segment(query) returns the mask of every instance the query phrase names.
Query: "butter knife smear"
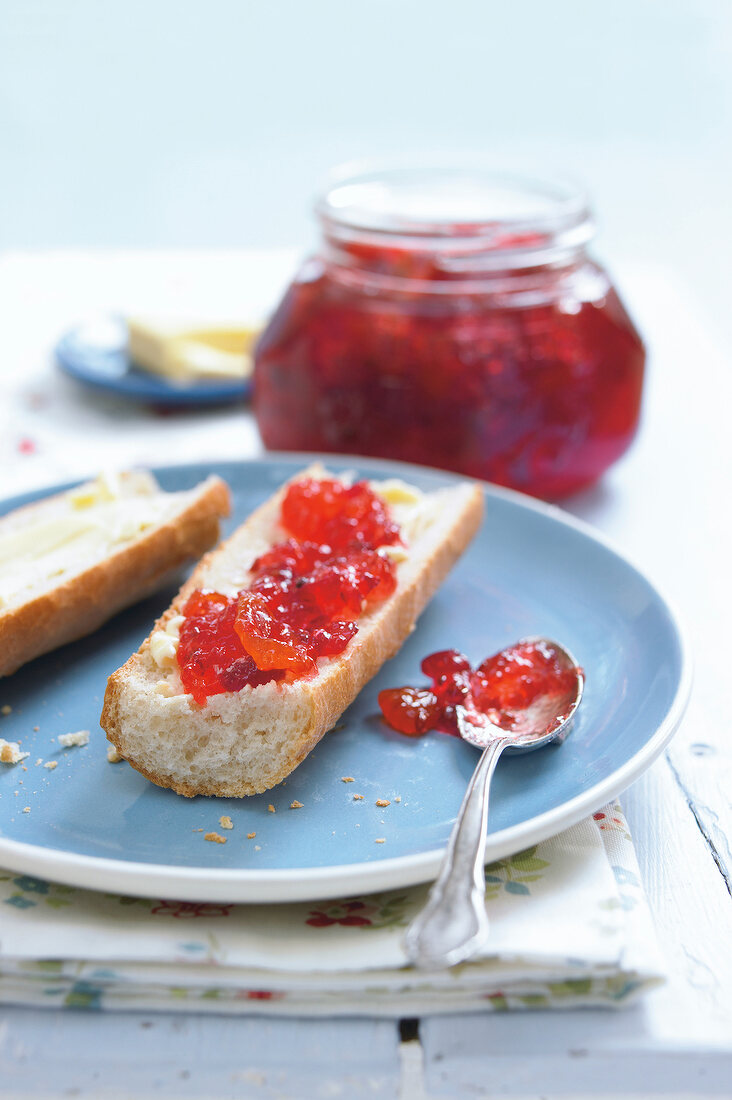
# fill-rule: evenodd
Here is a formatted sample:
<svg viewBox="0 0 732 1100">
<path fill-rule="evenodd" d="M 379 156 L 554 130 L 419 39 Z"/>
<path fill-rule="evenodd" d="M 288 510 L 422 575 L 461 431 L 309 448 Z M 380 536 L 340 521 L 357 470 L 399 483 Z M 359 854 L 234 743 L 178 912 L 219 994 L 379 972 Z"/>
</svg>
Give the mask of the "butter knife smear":
<svg viewBox="0 0 732 1100">
<path fill-rule="evenodd" d="M 253 366 L 252 351 L 261 329 L 257 326 L 195 324 L 153 319 L 127 318 L 129 358 L 140 368 L 181 384 L 218 379 L 247 379 L 251 374 Z"/>
</svg>

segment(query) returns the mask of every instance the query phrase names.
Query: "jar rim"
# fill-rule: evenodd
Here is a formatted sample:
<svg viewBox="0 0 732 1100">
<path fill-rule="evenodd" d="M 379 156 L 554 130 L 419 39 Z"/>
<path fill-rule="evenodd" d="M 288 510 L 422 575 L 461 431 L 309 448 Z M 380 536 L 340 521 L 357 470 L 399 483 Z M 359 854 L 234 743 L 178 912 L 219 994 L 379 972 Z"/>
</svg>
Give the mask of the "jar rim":
<svg viewBox="0 0 732 1100">
<path fill-rule="evenodd" d="M 494 165 L 479 160 L 441 161 L 437 159 L 424 162 L 390 160 L 349 162 L 334 168 L 321 187 L 315 203 L 316 213 L 321 217 L 352 228 L 402 235 L 453 235 L 456 227 L 477 234 L 497 227 L 575 223 L 589 217 L 588 197 L 583 186 L 567 176 L 533 176 L 496 169 Z"/>
<path fill-rule="evenodd" d="M 534 177 L 496 170 L 494 166 L 481 161 L 442 162 L 433 160 L 423 163 L 391 161 L 355 162 L 337 167 L 326 180 L 316 200 L 314 209 L 326 236 L 336 242 L 357 240 L 372 244 L 387 240 L 390 246 L 450 255 L 450 266 L 465 272 L 542 265 L 581 250 L 594 234 L 594 225 L 585 189 L 568 177 Z"/>
</svg>

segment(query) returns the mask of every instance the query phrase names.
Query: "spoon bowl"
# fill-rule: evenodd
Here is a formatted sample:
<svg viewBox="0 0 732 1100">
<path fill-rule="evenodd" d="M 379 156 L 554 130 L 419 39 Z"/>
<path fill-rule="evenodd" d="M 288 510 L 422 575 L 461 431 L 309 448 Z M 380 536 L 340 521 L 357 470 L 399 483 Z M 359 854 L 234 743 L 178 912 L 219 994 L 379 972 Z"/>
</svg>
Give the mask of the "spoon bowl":
<svg viewBox="0 0 732 1100">
<path fill-rule="evenodd" d="M 500 755 L 505 751 L 517 754 L 530 752 L 551 744 L 561 744 L 568 735 L 584 691 L 584 673 L 570 651 L 549 639 L 530 636 L 502 653 L 514 652 L 523 647 L 532 647 L 552 656 L 561 677 L 561 690 L 539 692 L 527 697 L 525 706 L 503 713 L 478 711 L 474 706 L 455 706 L 455 713 L 460 737 L 482 751 L 452 831 L 440 873 L 430 892 L 426 905 L 407 929 L 405 946 L 410 963 L 421 968 L 432 969 L 456 964 L 472 957 L 487 940 L 489 927 L 485 904 L 485 878 L 484 859 L 490 782 Z"/>
<path fill-rule="evenodd" d="M 520 639 L 513 648 L 525 646 L 541 647 L 552 654 L 561 670 L 573 673 L 571 687 L 558 693 L 545 693 L 535 696 L 524 709 L 513 712 L 511 724 L 504 726 L 472 708 L 456 707 L 456 717 L 461 738 L 476 747 L 483 749 L 496 737 L 511 738 L 504 751 L 515 754 L 529 752 L 552 743 L 562 743 L 571 731 L 574 715 L 581 701 L 584 688 L 584 672 L 574 657 L 565 647 L 552 640 L 535 636 Z"/>
</svg>

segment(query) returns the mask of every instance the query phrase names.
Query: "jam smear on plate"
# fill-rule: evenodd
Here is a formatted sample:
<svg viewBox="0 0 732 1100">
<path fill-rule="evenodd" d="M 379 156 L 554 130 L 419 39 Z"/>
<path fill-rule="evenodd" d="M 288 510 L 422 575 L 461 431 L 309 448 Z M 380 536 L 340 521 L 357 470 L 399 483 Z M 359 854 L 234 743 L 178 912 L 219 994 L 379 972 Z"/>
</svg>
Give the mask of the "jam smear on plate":
<svg viewBox="0 0 732 1100">
<path fill-rule="evenodd" d="M 184 608 L 177 657 L 183 687 L 201 706 L 212 695 L 289 678 L 314 675 L 319 658 L 341 654 L 358 630 L 357 620 L 366 609 L 388 598 L 396 588 L 395 565 L 377 549 L 401 542 L 399 526 L 391 519 L 387 505 L 364 481 L 348 486 L 337 480 L 306 478 L 290 485 L 283 498 L 280 521 L 289 537 L 271 548 L 251 565 L 251 584 L 233 596 L 198 590 L 191 595 Z"/>
</svg>

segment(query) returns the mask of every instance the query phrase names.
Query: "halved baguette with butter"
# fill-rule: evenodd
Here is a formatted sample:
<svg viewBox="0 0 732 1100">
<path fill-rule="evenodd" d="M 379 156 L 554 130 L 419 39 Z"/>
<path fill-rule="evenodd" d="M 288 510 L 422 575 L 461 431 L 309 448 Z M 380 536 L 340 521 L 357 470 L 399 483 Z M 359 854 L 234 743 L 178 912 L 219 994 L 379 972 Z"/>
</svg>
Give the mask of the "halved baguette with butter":
<svg viewBox="0 0 732 1100">
<path fill-rule="evenodd" d="M 288 535 L 280 525 L 281 505 L 287 485 L 261 506 L 223 545 L 206 556 L 135 655 L 109 678 L 101 721 L 109 740 L 130 764 L 153 782 L 187 796 L 200 794 L 237 797 L 264 792 L 284 779 L 310 752 L 387 659 L 398 651 L 427 603 L 477 531 L 482 518 L 483 496 L 477 484 L 463 483 L 425 495 L 399 482 L 370 482 L 371 488 L 386 501 L 402 532 L 404 545 L 389 549 L 396 564 L 396 589 L 382 602 L 362 610 L 357 632 L 340 655 L 318 659 L 316 674 L 210 695 L 201 706 L 183 688 L 176 656 L 176 637 L 184 620 L 182 612 L 193 593 L 202 590 L 233 597 L 249 583 L 253 562 Z M 332 478 L 320 466 L 303 471 L 298 477 Z"/>
<path fill-rule="evenodd" d="M 220 519 L 230 513 L 229 489 L 221 479 L 212 476 L 191 491 L 164 492 L 150 473 L 137 471 L 104 475 L 77 488 L 17 509 L 0 518 L 0 676 L 8 676 L 31 659 L 94 631 L 117 612 L 150 594 L 171 579 L 182 564 L 199 558 L 220 536 Z"/>
</svg>

